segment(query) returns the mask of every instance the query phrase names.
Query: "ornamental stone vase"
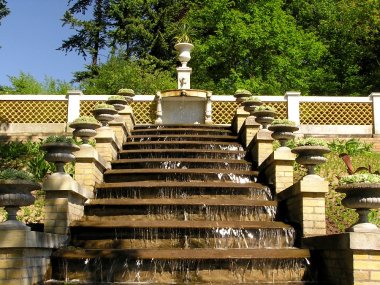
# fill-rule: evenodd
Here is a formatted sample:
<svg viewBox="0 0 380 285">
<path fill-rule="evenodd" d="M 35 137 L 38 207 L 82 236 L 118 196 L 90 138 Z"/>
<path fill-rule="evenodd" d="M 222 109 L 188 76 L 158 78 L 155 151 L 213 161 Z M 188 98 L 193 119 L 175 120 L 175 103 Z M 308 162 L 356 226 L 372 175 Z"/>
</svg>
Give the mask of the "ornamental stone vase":
<svg viewBox="0 0 380 285">
<path fill-rule="evenodd" d="M 69 127 L 74 129 L 73 134 L 73 136 L 81 138 L 83 144 L 87 144 L 89 143 L 89 139 L 97 135 L 96 129 L 100 128 L 101 124 L 100 123 L 88 122 L 74 122 L 69 125 Z"/>
<path fill-rule="evenodd" d="M 322 155 L 329 153 L 330 151 L 331 150 L 327 147 L 314 145 L 308 145 L 304 146 L 300 146 L 296 147 L 291 150 L 294 153 L 298 155 L 296 159 L 296 162 L 302 165 L 306 166 L 308 174 L 314 174 L 315 172 L 315 167 L 318 165 L 323 163 L 327 161 L 327 159 Z"/>
<path fill-rule="evenodd" d="M 114 109 L 104 108 L 100 108 L 92 110 L 92 113 L 97 120 L 102 123 L 102 127 L 106 127 L 110 121 L 114 120 L 114 118 L 117 113 L 118 112 Z"/>
<path fill-rule="evenodd" d="M 178 52 L 178 58 L 182 65 L 182 67 L 187 67 L 187 63 L 190 61 L 191 57 L 191 52 L 194 47 L 194 45 L 190 43 L 182 42 L 184 43 L 177 43 L 174 47 Z"/>
<path fill-rule="evenodd" d="M 124 96 L 125 100 L 126 98 L 127 104 L 127 105 L 131 102 L 133 101 L 133 97 L 135 96 L 134 90 L 130 89 L 120 89 L 117 94 L 118 95 Z"/>
<path fill-rule="evenodd" d="M 75 156 L 74 156 L 73 152 L 80 150 L 80 147 L 74 144 L 66 143 L 61 143 L 55 142 L 57 143 L 46 143 L 41 146 L 41 147 L 45 152 L 46 150 L 45 159 L 46 160 L 55 164 L 57 171 L 55 172 L 65 173 L 64 169 L 64 165 L 67 163 L 75 160 Z"/>
<path fill-rule="evenodd" d="M 254 116 L 254 114 L 253 114 L 257 106 L 259 106 L 263 104 L 264 103 L 260 101 L 256 101 L 252 100 L 253 101 L 247 100 L 249 101 L 245 101 L 240 104 L 244 106 L 244 110 L 250 113 L 250 116 Z"/>
<path fill-rule="evenodd" d="M 368 219 L 368 214 L 370 213 L 370 209 L 375 209 L 380 208 L 380 183 L 353 183 L 349 184 L 345 184 L 337 187 L 336 190 L 337 192 L 346 194 L 345 198 L 342 199 L 342 204 L 346 207 L 354 209 L 359 214 L 359 218 L 358 222 L 346 230 L 348 232 L 373 232 L 380 233 L 380 229 L 376 225 L 369 222 Z"/>
<path fill-rule="evenodd" d="M 42 189 L 39 183 L 18 179 L 8 179 L 6 180 L 0 180 L 0 206 L 5 208 L 5 209 L 8 214 L 8 220 L 0 224 L 0 230 L 30 230 L 30 228 L 23 223 L 17 220 L 17 213 L 21 206 L 28 206 L 34 203 L 35 198 L 30 191 Z"/>
<path fill-rule="evenodd" d="M 109 99 L 105 102 L 108 104 L 112 105 L 118 111 L 124 110 L 126 105 L 128 105 L 128 103 L 133 99 L 130 97 L 129 96 L 128 101 L 125 97 L 122 99 Z"/>
<path fill-rule="evenodd" d="M 252 94 L 247 92 L 237 92 L 233 95 L 236 99 L 236 102 L 240 104 L 239 105 L 241 105 L 241 103 L 245 101 L 245 99 L 251 96 L 252 96 Z"/>
<path fill-rule="evenodd" d="M 299 130 L 299 128 L 298 127 L 285 124 L 278 124 L 274 125 L 269 125 L 268 130 L 272 131 L 272 138 L 279 141 L 281 147 L 285 147 L 286 146 L 286 142 L 292 139 L 295 137 L 294 132 Z"/>
<path fill-rule="evenodd" d="M 263 129 L 267 130 L 268 129 L 268 125 L 272 123 L 276 114 L 276 112 L 271 110 L 256 110 L 252 113 L 255 118 L 256 122 L 262 125 Z"/>
</svg>

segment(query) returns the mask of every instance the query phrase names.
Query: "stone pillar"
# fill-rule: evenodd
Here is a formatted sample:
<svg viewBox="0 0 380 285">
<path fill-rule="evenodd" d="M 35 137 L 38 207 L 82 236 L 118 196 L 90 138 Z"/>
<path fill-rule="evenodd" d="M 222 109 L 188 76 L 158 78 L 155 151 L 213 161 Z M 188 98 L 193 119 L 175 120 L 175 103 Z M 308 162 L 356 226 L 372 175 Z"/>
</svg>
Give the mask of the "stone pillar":
<svg viewBox="0 0 380 285">
<path fill-rule="evenodd" d="M 280 208 L 284 210 L 284 214 L 291 223 L 298 225 L 304 237 L 319 235 L 325 235 L 326 233 L 325 195 L 329 192 L 328 181 L 317 175 L 307 175 L 290 187 L 278 194 L 278 198 L 280 202 Z"/>
<path fill-rule="evenodd" d="M 129 136 L 132 130 L 133 130 L 136 123 L 135 122 L 135 118 L 134 116 L 132 107 L 128 105 L 128 106 L 125 107 L 125 109 L 120 111 L 119 114 L 125 123 L 127 129 L 127 133 Z"/>
<path fill-rule="evenodd" d="M 248 147 L 248 146 L 256 135 L 260 128 L 260 124 L 257 123 L 254 116 L 251 116 L 247 117 L 241 128 L 239 132 L 240 141 L 241 141 L 244 147 Z"/>
<path fill-rule="evenodd" d="M 95 137 L 96 143 L 96 147 L 95 147 L 101 157 L 106 161 L 106 165 L 107 169 L 111 168 L 111 161 L 116 160 L 119 149 L 121 149 L 121 145 L 118 141 L 113 130 L 109 127 L 102 127 L 98 129 L 97 130 L 97 134 Z"/>
<path fill-rule="evenodd" d="M 361 285 L 380 284 L 380 234 L 376 233 L 363 233 L 352 232 L 323 236 L 316 236 L 302 239 L 302 246 L 311 250 L 311 259 L 312 271 L 316 271 L 317 279 L 318 284 L 354 285 Z"/>
<path fill-rule="evenodd" d="M 373 124 L 373 136 L 376 137 L 380 137 L 380 92 L 376 93 L 372 93 L 371 92 L 370 97 L 372 101 L 372 106 Z"/>
<path fill-rule="evenodd" d="M 244 111 L 244 108 L 242 107 L 238 107 L 234 116 L 232 123 L 232 127 L 234 132 L 238 134 L 240 131 L 246 119 L 248 118 L 249 114 L 248 112 Z"/>
<path fill-rule="evenodd" d="M 190 89 L 190 76 L 192 72 L 192 68 L 185 66 L 180 66 L 182 67 L 177 67 L 177 71 L 178 75 L 177 81 L 178 89 Z"/>
<path fill-rule="evenodd" d="M 7 284 L 11 285 L 16 284 L 43 284 L 47 277 L 49 278 L 48 274 L 50 265 L 50 257 L 53 250 L 63 246 L 68 237 L 66 236 L 32 231 L 12 230 L 0 231 L 0 284 Z"/>
<path fill-rule="evenodd" d="M 260 173 L 260 179 L 264 180 L 264 181 L 278 193 L 282 192 L 285 189 L 293 185 L 293 165 L 295 161 L 296 155 L 292 153 L 288 147 L 280 147 L 275 151 L 260 165 L 258 169 Z"/>
<path fill-rule="evenodd" d="M 42 189 L 46 191 L 44 231 L 48 233 L 63 234 L 63 235 L 68 234 L 69 225 L 72 221 L 80 219 L 83 215 L 84 207 L 84 203 L 87 199 L 86 193 L 80 188 L 80 186 L 70 175 L 61 173 L 54 173 L 48 177 L 43 183 Z"/>
<path fill-rule="evenodd" d="M 248 152 L 252 162 L 254 168 L 258 168 L 273 152 L 273 140 L 274 140 L 271 136 L 271 132 L 267 130 L 262 130 L 262 129 L 257 132 L 255 136 L 247 148 L 247 152 Z"/>
<path fill-rule="evenodd" d="M 67 94 L 68 104 L 68 108 L 67 121 L 70 122 L 74 121 L 74 120 L 80 116 L 80 97 L 84 94 L 79 90 L 69 90 Z"/>
<path fill-rule="evenodd" d="M 107 167 L 107 163 L 92 146 L 86 145 L 82 145 L 80 150 L 75 153 L 75 179 L 79 184 L 85 192 L 87 197 L 93 198 L 94 194 L 95 185 L 103 182 L 103 174 Z"/>
<path fill-rule="evenodd" d="M 156 117 L 155 124 L 158 125 L 163 123 L 162 118 L 162 97 L 161 92 L 157 92 L 155 99 L 157 102 Z"/>
<path fill-rule="evenodd" d="M 125 123 L 123 122 L 118 122 L 112 121 L 109 123 L 109 127 L 113 130 L 118 143 L 118 148 L 120 149 L 122 148 L 122 144 L 126 142 L 128 134 L 128 130 Z"/>
<path fill-rule="evenodd" d="M 211 125 L 213 124 L 212 117 L 212 92 L 210 92 L 208 91 L 206 95 L 206 100 L 205 117 L 205 124 Z"/>
<path fill-rule="evenodd" d="M 301 94 L 300 92 L 289 91 L 285 93 L 285 97 L 287 100 L 287 105 L 288 119 L 295 122 L 297 124 L 295 125 L 300 125 L 300 111 L 299 106 L 300 98 L 299 98 Z"/>
</svg>

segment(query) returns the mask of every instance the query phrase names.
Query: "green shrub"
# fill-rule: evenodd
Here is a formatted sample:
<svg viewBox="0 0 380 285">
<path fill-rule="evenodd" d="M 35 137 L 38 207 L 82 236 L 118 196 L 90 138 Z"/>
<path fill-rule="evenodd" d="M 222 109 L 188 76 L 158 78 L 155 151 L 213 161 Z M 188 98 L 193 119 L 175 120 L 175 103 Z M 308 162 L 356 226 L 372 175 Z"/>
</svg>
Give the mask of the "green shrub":
<svg viewBox="0 0 380 285">
<path fill-rule="evenodd" d="M 35 181 L 34 177 L 29 173 L 25 171 L 16 169 L 6 169 L 1 171 L 0 172 L 0 180 L 14 180 L 18 179 L 22 180 L 31 181 L 31 182 Z"/>
<path fill-rule="evenodd" d="M 275 112 L 276 110 L 276 109 L 270 106 L 262 105 L 261 106 L 257 106 L 255 109 L 255 111 L 271 111 Z"/>
<path fill-rule="evenodd" d="M 286 119 L 276 119 L 270 124 L 273 125 L 281 125 L 296 126 L 296 123 L 293 121 Z"/>
<path fill-rule="evenodd" d="M 327 147 L 327 142 L 324 140 L 312 137 L 307 137 L 309 138 L 298 139 L 294 141 L 295 146 L 322 146 Z"/>
<path fill-rule="evenodd" d="M 76 142 L 72 137 L 62 136 L 49 136 L 42 142 L 45 143 L 61 143 L 76 144 Z"/>
<path fill-rule="evenodd" d="M 235 91 L 235 95 L 240 94 L 251 95 L 253 94 L 249 91 L 245 89 L 238 89 Z"/>
<path fill-rule="evenodd" d="M 96 110 L 97 109 L 110 109 L 115 110 L 114 106 L 109 104 L 104 103 L 100 103 L 100 104 L 95 105 L 94 109 Z"/>
<path fill-rule="evenodd" d="M 380 175 L 369 173 L 359 173 L 357 174 L 349 175 L 341 177 L 339 181 L 339 182 L 341 185 L 354 183 L 380 183 Z"/>
<path fill-rule="evenodd" d="M 121 100 L 126 101 L 125 97 L 121 95 L 113 95 L 109 97 L 108 100 Z"/>
<path fill-rule="evenodd" d="M 358 139 L 352 138 L 353 139 L 345 140 L 341 140 L 337 139 L 328 144 L 330 150 L 339 154 L 346 153 L 351 156 L 354 155 L 371 152 L 373 147 L 373 144 L 363 142 Z"/>
<path fill-rule="evenodd" d="M 83 116 L 79 117 L 72 122 L 73 123 L 95 123 L 99 124 L 99 122 L 92 116 Z"/>
</svg>

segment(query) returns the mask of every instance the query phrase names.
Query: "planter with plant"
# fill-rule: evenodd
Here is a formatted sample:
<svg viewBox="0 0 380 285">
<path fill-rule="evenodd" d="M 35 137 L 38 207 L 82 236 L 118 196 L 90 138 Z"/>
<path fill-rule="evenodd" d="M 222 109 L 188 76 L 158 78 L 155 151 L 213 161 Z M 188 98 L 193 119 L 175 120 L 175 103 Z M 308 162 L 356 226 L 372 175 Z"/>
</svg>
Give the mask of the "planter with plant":
<svg viewBox="0 0 380 285">
<path fill-rule="evenodd" d="M 69 127 L 74 129 L 73 134 L 74 137 L 80 137 L 84 145 L 89 143 L 89 139 L 95 136 L 96 136 L 96 129 L 100 128 L 101 124 L 93 117 L 89 116 L 81 116 L 73 121 L 73 122 L 69 124 Z"/>
<path fill-rule="evenodd" d="M 235 99 L 236 97 L 236 102 L 241 103 L 248 97 L 252 96 L 252 94 L 249 90 L 243 89 L 237 89 L 234 94 Z"/>
<path fill-rule="evenodd" d="M 103 127 L 108 126 L 108 123 L 113 120 L 115 116 L 117 113 L 117 111 L 114 106 L 104 103 L 99 103 L 101 104 L 97 104 L 92 111 L 93 114 L 98 121 L 101 122 L 101 123 Z"/>
<path fill-rule="evenodd" d="M 379 228 L 374 224 L 370 223 L 368 219 L 368 215 L 372 209 L 380 208 L 380 175 L 372 173 L 360 173 L 351 175 L 344 176 L 339 179 L 339 185 L 336 189 L 336 192 L 343 193 L 346 195 L 342 200 L 342 204 L 346 207 L 355 209 L 359 216 L 358 222 L 346 230 L 350 232 L 380 232 Z"/>
<path fill-rule="evenodd" d="M 135 96 L 135 93 L 133 89 L 125 88 L 123 88 L 118 90 L 117 95 L 120 95 L 126 97 L 131 98 Z"/>
<path fill-rule="evenodd" d="M 281 147 L 285 147 L 286 146 L 286 142 L 292 139 L 295 137 L 294 132 L 299 130 L 299 128 L 297 127 L 295 122 L 287 119 L 274 119 L 268 129 L 268 130 L 272 131 L 272 138 L 279 141 Z"/>
<path fill-rule="evenodd" d="M 261 99 L 256 96 L 249 96 L 251 97 L 246 97 L 242 103 L 240 104 L 244 106 L 244 110 L 250 113 L 251 116 L 254 116 L 253 113 L 257 107 L 263 104 L 261 101 Z"/>
<path fill-rule="evenodd" d="M 262 125 L 263 129 L 267 129 L 269 124 L 270 124 L 273 122 L 275 115 L 276 117 L 276 113 L 275 109 L 269 106 L 262 105 L 256 107 L 252 114 L 257 118 L 255 118 L 256 122 L 257 122 Z"/>
<path fill-rule="evenodd" d="M 129 102 L 133 100 L 132 99 L 131 97 L 125 97 L 121 95 L 112 95 L 107 99 L 106 103 L 112 105 L 118 111 L 124 110 L 126 105 L 128 105 Z"/>
<path fill-rule="evenodd" d="M 328 160 L 323 156 L 331 151 L 327 146 L 327 143 L 323 140 L 311 137 L 303 139 L 300 139 L 295 142 L 295 146 L 292 150 L 293 153 L 297 154 L 296 162 L 300 164 L 306 166 L 308 174 L 314 174 L 316 166 L 323 163 Z"/>
<path fill-rule="evenodd" d="M 17 213 L 21 206 L 27 206 L 32 205 L 35 199 L 31 192 L 32 191 L 41 189 L 40 184 L 35 182 L 35 181 L 31 174 L 21 170 L 11 169 L 6 169 L 0 172 L 0 206 L 4 207 L 6 211 L 8 216 L 8 220 L 0 225 L 0 229 L 4 230 L 7 229 L 12 229 L 29 230 L 31 229 L 21 222 L 17 221 Z"/>
<path fill-rule="evenodd" d="M 189 25 L 187 24 L 182 24 L 184 25 L 179 25 L 177 31 L 177 36 L 174 37 L 175 43 L 174 47 L 178 52 L 178 58 L 182 65 L 182 67 L 186 67 L 191 58 L 191 52 L 194 47 L 195 46 L 191 43 L 190 34 L 191 30 Z"/>
<path fill-rule="evenodd" d="M 74 161 L 75 159 L 73 152 L 77 151 L 81 148 L 76 145 L 74 139 L 70 137 L 62 136 L 50 136 L 44 140 L 41 149 L 47 152 L 44 159 L 55 164 L 57 172 L 65 173 L 64 166 L 66 163 Z"/>
</svg>

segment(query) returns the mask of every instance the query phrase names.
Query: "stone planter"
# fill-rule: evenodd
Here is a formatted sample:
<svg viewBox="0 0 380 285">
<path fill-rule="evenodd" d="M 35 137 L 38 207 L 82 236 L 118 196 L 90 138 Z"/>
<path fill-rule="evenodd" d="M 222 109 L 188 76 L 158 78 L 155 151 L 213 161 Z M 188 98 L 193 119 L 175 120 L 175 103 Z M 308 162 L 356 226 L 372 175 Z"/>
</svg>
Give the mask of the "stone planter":
<svg viewBox="0 0 380 285">
<path fill-rule="evenodd" d="M 75 160 L 75 156 L 74 156 L 73 152 L 77 151 L 81 148 L 80 147 L 76 145 L 67 143 L 46 143 L 41 146 L 41 149 L 45 150 L 47 152 L 45 155 L 45 160 L 52 162 L 56 165 L 57 172 L 61 172 L 64 173 L 64 165 L 67 163 Z"/>
<path fill-rule="evenodd" d="M 98 108 L 100 109 L 96 109 L 92 110 L 92 113 L 97 120 L 101 123 L 103 127 L 108 126 L 108 123 L 113 120 L 114 120 L 114 118 L 117 113 L 118 112 L 114 109 L 104 108 Z"/>
<path fill-rule="evenodd" d="M 73 134 L 73 136 L 81 138 L 83 144 L 88 144 L 90 138 L 96 136 L 96 129 L 100 128 L 102 124 L 97 123 L 87 122 L 80 122 L 74 123 L 76 122 L 69 124 L 69 127 L 74 129 Z"/>
<path fill-rule="evenodd" d="M 105 102 L 108 104 L 112 105 L 118 111 L 124 110 L 126 105 L 128 105 L 129 102 L 133 100 L 132 99 L 131 97 L 124 97 L 124 99 L 109 99 Z"/>
<path fill-rule="evenodd" d="M 253 111 L 252 115 L 256 117 L 255 119 L 257 123 L 261 124 L 263 128 L 264 129 L 268 129 L 268 125 L 272 123 L 276 114 L 276 112 L 275 111 L 267 110 L 256 110 L 258 111 Z"/>
<path fill-rule="evenodd" d="M 241 92 L 238 92 L 233 95 L 236 99 L 236 102 L 240 103 L 238 104 L 240 105 L 243 101 L 244 103 L 245 99 L 251 96 L 252 96 L 252 94 L 244 92 L 240 93 Z"/>
<path fill-rule="evenodd" d="M 178 52 L 179 56 L 178 54 L 179 61 L 182 63 L 182 67 L 186 67 L 188 62 L 190 61 L 191 57 L 190 53 L 194 47 L 194 45 L 190 43 L 182 42 L 184 43 L 177 43 L 174 47 Z"/>
<path fill-rule="evenodd" d="M 5 208 L 8 214 L 8 220 L 0 224 L 0 230 L 31 230 L 25 224 L 17 220 L 17 213 L 21 206 L 28 206 L 34 203 L 35 198 L 31 193 L 31 191 L 41 189 L 40 184 L 24 180 L 17 179 L 13 180 L 0 180 L 0 206 Z"/>
<path fill-rule="evenodd" d="M 272 138 L 278 140 L 280 143 L 281 147 L 285 146 L 287 141 L 292 139 L 295 137 L 294 132 L 299 130 L 299 128 L 295 126 L 288 125 L 282 124 L 275 124 L 277 125 L 272 125 L 268 127 L 268 130 L 272 131 Z"/>
<path fill-rule="evenodd" d="M 306 166 L 307 170 L 308 170 L 308 174 L 314 174 L 316 166 L 323 163 L 327 161 L 327 160 L 323 155 L 328 153 L 330 152 L 329 148 L 322 146 L 306 145 L 308 146 L 299 146 L 292 149 L 292 152 L 298 155 L 296 159 L 296 162 L 302 165 Z"/>
<path fill-rule="evenodd" d="M 251 116 L 254 116 L 254 114 L 253 114 L 257 106 L 259 106 L 263 104 L 263 102 L 259 101 L 245 101 L 240 104 L 244 106 L 244 110 L 250 113 Z"/>
<path fill-rule="evenodd" d="M 375 232 L 379 233 L 380 229 L 375 225 L 368 221 L 368 215 L 371 209 L 375 209 L 380 208 L 380 183 L 354 183 L 338 186 L 336 189 L 337 192 L 346 194 L 345 198 L 342 200 L 342 204 L 346 207 L 351 208 L 356 210 L 359 215 L 359 219 L 357 223 L 346 230 L 346 231 L 351 232 Z"/>
</svg>

